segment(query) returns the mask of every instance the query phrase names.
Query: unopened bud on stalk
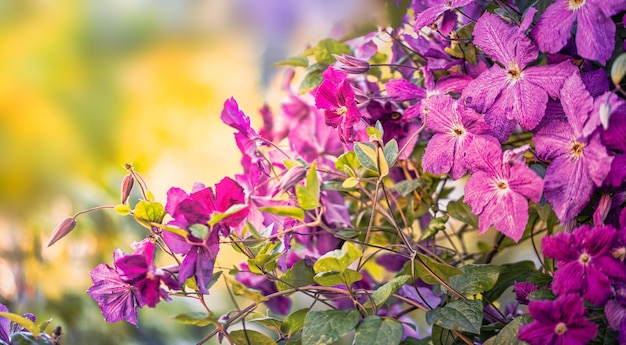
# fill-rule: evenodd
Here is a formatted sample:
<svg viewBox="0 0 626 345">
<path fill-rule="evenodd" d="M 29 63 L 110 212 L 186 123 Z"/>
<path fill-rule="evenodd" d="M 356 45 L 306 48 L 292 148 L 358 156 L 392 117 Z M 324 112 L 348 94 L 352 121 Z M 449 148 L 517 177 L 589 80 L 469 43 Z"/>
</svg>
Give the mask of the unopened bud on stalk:
<svg viewBox="0 0 626 345">
<path fill-rule="evenodd" d="M 603 194 L 600 199 L 599 203 L 593 215 L 593 221 L 596 226 L 600 226 L 604 225 L 604 221 L 606 218 L 611 207 L 612 201 L 612 197 L 608 194 Z"/>
<path fill-rule="evenodd" d="M 359 74 L 366 73 L 370 69 L 370 65 L 368 61 L 362 60 L 349 55 L 342 54 L 341 56 L 333 54 L 337 61 L 335 64 L 335 68 L 345 73 L 352 74 Z"/>
<path fill-rule="evenodd" d="M 278 189 L 284 192 L 286 192 L 294 186 L 299 182 L 305 178 L 307 172 L 305 167 L 301 165 L 297 165 L 288 170 L 280 180 L 278 185 Z"/>
<path fill-rule="evenodd" d="M 68 234 L 75 228 L 76 224 L 76 219 L 73 217 L 68 217 L 59 224 L 53 232 L 49 241 L 47 247 L 49 247 L 62 238 Z"/>
<path fill-rule="evenodd" d="M 134 183 L 134 178 L 131 172 L 123 178 L 121 189 L 121 204 L 125 204 L 132 190 Z"/>
</svg>

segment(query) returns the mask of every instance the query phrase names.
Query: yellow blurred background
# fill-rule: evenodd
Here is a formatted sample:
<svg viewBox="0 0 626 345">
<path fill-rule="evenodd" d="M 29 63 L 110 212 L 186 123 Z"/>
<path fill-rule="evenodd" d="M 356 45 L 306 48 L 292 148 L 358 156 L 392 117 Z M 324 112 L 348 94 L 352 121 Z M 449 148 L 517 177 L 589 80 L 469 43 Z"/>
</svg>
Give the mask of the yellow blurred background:
<svg viewBox="0 0 626 345">
<path fill-rule="evenodd" d="M 130 252 L 130 243 L 147 235 L 140 226 L 107 210 L 80 217 L 75 231 L 49 249 L 44 247 L 58 222 L 80 210 L 98 205 L 119 203 L 119 190 L 127 162 L 143 175 L 158 201 L 165 202 L 165 192 L 173 185 L 189 190 L 195 180 L 209 184 L 240 172 L 239 155 L 230 128 L 218 121 L 223 101 L 233 95 L 254 123 L 260 123 L 257 110 L 268 100 L 275 110 L 280 99 L 279 80 L 283 69 L 272 67 L 272 63 L 304 51 L 305 46 L 331 34 L 341 33 L 352 20 L 369 20 L 378 13 L 370 6 L 383 1 L 341 0 L 216 0 L 212 1 L 186 0 L 6 0 L 0 2 L 0 301 L 16 313 L 34 312 L 40 321 L 52 318 L 52 326 L 60 325 L 64 328 L 63 344 L 186 344 L 202 338 L 208 329 L 176 324 L 170 317 L 199 308 L 180 300 L 159 304 L 155 310 L 141 310 L 139 329 L 122 322 L 108 325 L 103 319 L 97 306 L 85 293 L 91 284 L 88 272 L 99 263 L 111 264 L 114 248 Z M 219 290 L 208 301 L 220 301 Z M 217 312 L 229 307 L 219 304 Z M 133 192 L 134 203 L 140 196 Z"/>
</svg>

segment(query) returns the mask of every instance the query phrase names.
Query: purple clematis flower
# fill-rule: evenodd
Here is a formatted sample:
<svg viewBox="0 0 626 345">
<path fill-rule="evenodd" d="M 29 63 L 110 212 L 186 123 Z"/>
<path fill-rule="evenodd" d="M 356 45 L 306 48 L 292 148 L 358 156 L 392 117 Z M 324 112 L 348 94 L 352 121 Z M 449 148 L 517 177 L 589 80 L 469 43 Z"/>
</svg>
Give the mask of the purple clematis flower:
<svg viewBox="0 0 626 345">
<path fill-rule="evenodd" d="M 602 143 L 615 155 L 612 162 L 610 171 L 605 179 L 604 184 L 615 187 L 619 187 L 625 183 L 626 183 L 626 107 L 622 106 L 617 112 L 610 117 L 608 127 L 601 135 Z"/>
<path fill-rule="evenodd" d="M 544 115 L 549 97 L 556 99 L 565 80 L 575 71 L 575 67 L 567 60 L 558 64 L 542 66 L 529 66 L 538 56 L 538 50 L 517 26 L 507 23 L 498 15 L 486 13 L 478 20 L 474 30 L 475 43 L 494 60 L 501 65 L 496 64 L 481 74 L 466 87 L 463 93 L 466 105 L 481 113 L 485 113 L 487 123 L 491 126 L 500 141 L 506 140 L 513 131 L 517 121 L 524 130 L 530 130 L 536 127 Z"/>
<path fill-rule="evenodd" d="M 226 237 L 230 232 L 230 228 L 238 225 L 247 216 L 248 208 L 242 208 L 238 210 L 229 209 L 234 206 L 241 207 L 245 204 L 243 190 L 235 181 L 229 178 L 223 178 L 215 187 L 215 194 L 211 187 L 206 187 L 201 184 L 196 184 L 190 195 L 178 188 L 171 188 L 168 192 L 168 199 L 165 210 L 174 218 L 169 224 L 188 231 L 186 238 L 170 232 L 164 232 L 164 240 L 172 252 L 185 255 L 179 271 L 178 281 L 182 286 L 186 279 L 193 276 L 200 291 L 204 294 L 208 294 L 207 286 L 210 284 L 213 274 L 214 263 L 219 249 L 219 239 L 220 233 Z M 228 213 L 224 218 L 214 225 L 209 227 L 208 223 L 216 213 Z"/>
<path fill-rule="evenodd" d="M 592 114 L 594 107 L 593 99 L 586 90 L 579 75 L 575 73 L 565 82 L 561 94 L 561 102 L 568 122 L 556 119 L 552 121 L 547 125 L 543 125 L 534 138 L 537 156 L 544 161 L 552 160 L 547 169 L 545 177 L 545 198 L 552 206 L 556 214 L 562 223 L 566 222 L 574 218 L 585 206 L 591 198 L 595 186 L 601 186 L 609 172 L 612 158 L 600 141 L 600 133 L 589 129 L 589 125 L 595 129 L 596 123 L 588 120 Z"/>
<path fill-rule="evenodd" d="M 468 5 L 474 2 L 474 0 L 433 0 L 428 8 L 422 11 L 416 11 L 415 25 L 414 27 L 417 32 L 424 27 L 431 24 L 436 21 L 438 17 L 447 12 L 454 9 Z"/>
<path fill-rule="evenodd" d="M 516 242 L 520 240 L 524 232 L 528 217 L 528 199 L 538 202 L 541 197 L 543 183 L 542 179 L 509 151 L 502 153 L 500 145 L 491 141 L 481 141 L 481 145 L 475 145 L 468 158 L 467 163 L 473 173 L 465 186 L 465 194 L 464 201 L 473 208 L 471 212 L 479 216 L 479 232 L 484 234 L 492 224 L 499 231 Z"/>
<path fill-rule="evenodd" d="M 170 298 L 165 290 L 161 288 L 161 282 L 165 283 L 171 290 L 179 290 L 180 286 L 171 273 L 156 268 L 154 264 L 154 258 L 156 246 L 148 238 L 142 241 L 134 244 L 135 252 L 130 255 L 126 255 L 116 260 L 115 265 L 120 275 L 121 279 L 130 284 L 135 288 L 136 295 L 140 303 L 140 306 L 147 305 L 152 308 L 159 302 L 161 298 L 165 300 L 170 300 Z"/>
<path fill-rule="evenodd" d="M 470 148 L 477 136 L 487 141 L 496 139 L 490 136 L 491 132 L 489 126 L 484 122 L 483 117 L 472 110 L 464 107 L 448 95 L 438 95 L 423 101 L 423 107 L 428 111 L 427 128 L 435 133 L 428 143 L 423 159 L 423 170 L 436 174 L 449 173 L 453 179 L 459 179 L 468 171 L 465 161 Z"/>
<path fill-rule="evenodd" d="M 105 264 L 100 264 L 90 272 L 91 277 L 94 285 L 86 291 L 97 303 L 101 310 L 105 320 L 108 322 L 117 322 L 121 320 L 125 320 L 133 325 L 137 326 L 138 321 L 137 317 L 140 304 L 137 294 L 136 288 L 121 278 L 119 271 Z M 116 250 L 113 255 L 116 260 L 123 256 L 122 251 Z"/>
<path fill-rule="evenodd" d="M 532 31 L 532 35 L 543 52 L 556 53 L 564 47 L 572 35 L 571 30 L 577 20 L 576 45 L 578 54 L 584 58 L 598 61 L 603 64 L 612 56 L 616 26 L 610 17 L 626 9 L 626 3 L 622 0 L 557 0 L 547 8 Z"/>
<path fill-rule="evenodd" d="M 571 294 L 562 296 L 553 301 L 530 301 L 528 310 L 534 321 L 529 324 L 520 327 L 518 338 L 533 345 L 585 345 L 597 335 L 597 326 L 583 316 L 585 311 L 582 299 L 577 294 Z"/>
<path fill-rule="evenodd" d="M 0 317 L 0 341 L 3 341 L 8 344 L 11 344 L 11 341 L 10 336 L 11 330 L 10 328 L 11 322 L 8 318 Z M 9 312 L 9 309 L 4 305 L 0 303 L 0 312 Z"/>
<path fill-rule="evenodd" d="M 353 126 L 358 123 L 361 117 L 356 103 L 354 91 L 347 78 L 346 74 L 337 70 L 331 64 L 323 74 L 324 79 L 318 88 L 315 95 L 315 103 L 317 108 L 324 110 L 326 124 L 330 126 L 338 129 L 339 135 L 342 142 L 348 142 L 352 140 L 353 132 Z"/>
<path fill-rule="evenodd" d="M 626 281 L 626 267 L 624 263 L 616 259 L 612 254 L 617 238 L 618 232 L 610 226 L 592 228 L 589 224 L 575 229 L 572 233 L 559 233 L 553 236 L 544 237 L 542 241 L 544 254 L 557 260 L 557 269 L 554 274 L 552 288 L 555 294 L 560 295 L 571 293 L 581 293 L 585 299 L 595 305 L 604 305 L 611 294 L 611 280 L 621 280 Z"/>
</svg>

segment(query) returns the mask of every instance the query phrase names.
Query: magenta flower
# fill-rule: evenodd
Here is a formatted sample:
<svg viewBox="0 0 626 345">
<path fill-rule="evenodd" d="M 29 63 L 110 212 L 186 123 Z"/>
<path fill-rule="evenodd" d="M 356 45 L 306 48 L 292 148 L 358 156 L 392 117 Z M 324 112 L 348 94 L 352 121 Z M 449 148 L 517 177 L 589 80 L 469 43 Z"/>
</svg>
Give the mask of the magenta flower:
<svg viewBox="0 0 626 345">
<path fill-rule="evenodd" d="M 604 65 L 611 56 L 613 51 L 616 26 L 610 17 L 626 9 L 626 3 L 622 0 L 557 0 L 547 8 L 532 31 L 532 35 L 543 52 L 555 53 L 563 48 L 571 37 L 574 24 L 577 20 L 576 45 L 578 54 L 584 58 L 598 61 Z"/>
<path fill-rule="evenodd" d="M 123 256 L 115 261 L 115 266 L 120 274 L 120 278 L 134 287 L 140 306 L 147 305 L 152 308 L 159 302 L 161 298 L 165 300 L 171 300 L 166 292 L 161 286 L 161 282 L 165 283 L 171 290 L 179 290 L 180 286 L 171 274 L 155 267 L 154 262 L 154 258 L 156 246 L 148 238 L 142 241 L 134 244 L 135 250 L 133 254 Z"/>
<path fill-rule="evenodd" d="M 593 99 L 586 90 L 580 76 L 576 73 L 565 82 L 561 93 L 561 102 L 568 122 L 555 119 L 547 125 L 543 125 L 534 138 L 537 156 L 544 161 L 552 160 L 547 169 L 545 177 L 545 198 L 550 203 L 561 222 L 566 222 L 574 218 L 585 206 L 591 198 L 595 186 L 601 186 L 609 172 L 612 158 L 600 141 L 599 132 L 590 130 L 588 126 L 588 120 L 594 108 Z M 589 120 L 589 124 L 594 128 L 595 122 Z"/>
<path fill-rule="evenodd" d="M 617 279 L 626 280 L 626 265 L 612 256 L 612 251 L 616 243 L 618 232 L 610 226 L 592 228 L 591 226 L 586 225 L 575 229 L 572 233 L 559 233 L 553 236 L 544 237 L 542 241 L 544 255 L 557 260 L 557 268 L 555 272 L 552 287 L 555 294 L 560 295 L 572 293 L 579 293 L 590 302 L 595 305 L 604 305 L 611 294 L 611 281 Z"/>
<path fill-rule="evenodd" d="M 136 288 L 121 278 L 119 271 L 105 264 L 101 264 L 95 267 L 90 273 L 94 286 L 90 287 L 87 292 L 97 303 L 101 310 L 105 320 L 108 322 L 117 322 L 121 320 L 125 320 L 133 325 L 137 325 L 138 308 L 141 306 L 136 294 Z M 118 249 L 114 254 L 114 258 L 119 258 L 124 255 Z"/>
<path fill-rule="evenodd" d="M 582 299 L 577 294 L 571 294 L 562 296 L 553 301 L 530 301 L 528 311 L 535 321 L 520 327 L 518 338 L 533 345 L 585 345 L 596 336 L 597 330 L 597 326 L 583 316 L 585 311 Z"/>
<path fill-rule="evenodd" d="M 190 195 L 178 188 L 171 188 L 168 192 L 168 199 L 165 210 L 174 218 L 169 224 L 189 231 L 185 238 L 167 231 L 163 232 L 165 242 L 174 253 L 181 254 L 185 256 L 179 270 L 178 282 L 183 285 L 186 279 L 193 276 L 200 291 L 204 294 L 208 294 L 207 286 L 210 284 L 213 274 L 214 263 L 219 249 L 219 234 L 226 236 L 230 233 L 230 228 L 238 225 L 247 215 L 248 209 L 244 208 L 227 216 L 213 226 L 209 227 L 208 223 L 212 216 L 217 212 L 223 213 L 233 206 L 245 204 L 243 190 L 235 181 L 229 178 L 223 178 L 215 187 L 215 194 L 212 188 L 199 184 L 195 185 Z M 203 239 L 201 233 L 203 228 L 206 232 Z"/>
<path fill-rule="evenodd" d="M 473 173 L 464 188 L 465 194 L 464 201 L 473 208 L 471 212 L 479 216 L 479 232 L 484 234 L 492 224 L 499 231 L 516 242 L 520 240 L 524 232 L 528 217 L 528 199 L 538 202 L 541 197 L 543 182 L 541 178 L 523 163 L 519 162 L 512 154 L 502 153 L 500 145 L 491 141 L 481 141 L 481 145 L 475 145 L 468 158 L 468 165 Z"/>
<path fill-rule="evenodd" d="M 611 168 L 603 184 L 615 187 L 619 187 L 626 182 L 626 107 L 622 106 L 616 113 L 611 116 L 609 122 L 607 130 L 603 131 L 601 135 L 602 143 L 615 155 L 611 163 Z"/>
<path fill-rule="evenodd" d="M 423 101 L 423 107 L 428 111 L 427 128 L 436 133 L 429 141 L 422 161 L 424 170 L 436 174 L 449 173 L 454 180 L 463 176 L 468 171 L 465 161 L 470 148 L 476 138 L 480 137 L 487 141 L 495 139 L 490 136 L 491 131 L 481 116 L 471 109 L 465 108 L 448 95 L 438 95 Z"/>
<path fill-rule="evenodd" d="M 323 74 L 324 79 L 318 88 L 315 95 L 315 103 L 317 108 L 324 110 L 326 124 L 330 126 L 338 129 L 340 139 L 344 142 L 351 141 L 353 133 L 353 127 L 361 118 L 356 102 L 354 92 L 348 80 L 346 74 L 336 70 L 333 66 L 329 66 Z"/>
<path fill-rule="evenodd" d="M 481 113 L 486 113 L 486 120 L 501 141 L 506 140 L 515 127 L 517 121 L 524 130 L 530 130 L 536 127 L 544 115 L 549 97 L 554 99 L 558 97 L 559 91 L 567 77 L 573 73 L 576 68 L 568 61 L 553 65 L 539 66 L 529 66 L 538 56 L 538 50 L 517 26 L 507 23 L 498 15 L 486 13 L 478 21 L 474 29 L 475 43 L 497 63 L 486 71 L 481 74 L 467 86 L 463 92 L 466 105 Z"/>
<path fill-rule="evenodd" d="M 230 99 L 226 100 L 220 117 L 223 122 L 233 128 L 238 130 L 238 133 L 235 133 L 235 137 L 236 143 L 242 153 L 251 159 L 254 164 L 262 159 L 262 155 L 257 154 L 257 149 L 262 143 L 262 139 L 250 125 L 250 118 L 240 110 L 238 104 L 235 99 L 231 97 Z"/>
<path fill-rule="evenodd" d="M 249 266 L 245 263 L 240 264 L 241 270 L 235 274 L 235 279 L 244 285 L 252 289 L 258 290 L 264 297 L 273 293 L 278 292 L 275 281 L 269 279 L 263 275 L 258 275 L 249 271 Z M 285 296 L 278 296 L 271 298 L 264 302 L 269 309 L 274 313 L 284 315 L 288 314 L 291 306 L 291 300 Z"/>
<path fill-rule="evenodd" d="M 474 0 L 435 0 L 431 1 L 432 5 L 426 9 L 422 11 L 416 12 L 415 25 L 414 27 L 417 32 L 424 27 L 431 24 L 437 20 L 441 15 L 451 10 L 461 7 L 465 6 L 474 2 Z"/>
<path fill-rule="evenodd" d="M 0 317 L 0 341 L 2 341 L 8 344 L 11 344 L 10 333 L 11 335 L 11 330 L 10 328 L 11 322 L 8 318 Z M 4 305 L 0 303 L 0 312 L 9 312 L 9 309 Z"/>
</svg>

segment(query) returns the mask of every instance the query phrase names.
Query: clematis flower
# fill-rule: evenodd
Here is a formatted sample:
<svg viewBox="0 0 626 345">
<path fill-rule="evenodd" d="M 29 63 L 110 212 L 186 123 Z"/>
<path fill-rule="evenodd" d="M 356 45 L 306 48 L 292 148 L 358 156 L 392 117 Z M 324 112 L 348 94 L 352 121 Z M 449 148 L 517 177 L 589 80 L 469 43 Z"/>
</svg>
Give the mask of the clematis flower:
<svg viewBox="0 0 626 345">
<path fill-rule="evenodd" d="M 94 286 L 90 287 L 87 292 L 97 303 L 102 312 L 104 319 L 108 322 L 116 322 L 124 320 L 136 326 L 138 322 L 137 316 L 140 303 L 137 294 L 136 288 L 122 279 L 118 270 L 105 264 L 100 264 L 93 269 L 90 273 Z M 114 258 L 121 258 L 124 254 L 118 250 L 114 254 Z"/>
<path fill-rule="evenodd" d="M 584 58 L 598 61 L 603 64 L 612 56 L 616 26 L 610 17 L 626 9 L 626 3 L 622 0 L 557 0 L 549 6 L 540 18 L 532 32 L 532 36 L 543 52 L 556 53 L 566 45 L 572 34 L 571 32 L 575 22 L 577 22 L 576 43 L 578 54 Z"/>
<path fill-rule="evenodd" d="M 264 297 L 278 291 L 275 282 L 262 275 L 258 275 L 249 271 L 249 266 L 245 263 L 241 263 L 240 266 L 241 270 L 235 275 L 235 279 L 244 285 L 252 289 L 258 290 Z M 288 314 L 291 306 L 291 300 L 285 296 L 276 296 L 264 302 L 269 309 L 274 313 L 284 315 Z"/>
<path fill-rule="evenodd" d="M 619 283 L 621 284 L 616 284 L 615 291 L 616 298 L 608 301 L 605 307 L 605 315 L 610 326 L 613 330 L 618 331 L 618 344 L 626 344 L 626 283 Z"/>
<path fill-rule="evenodd" d="M 10 333 L 11 335 L 11 330 L 10 328 L 11 322 L 8 318 L 0 317 L 0 341 L 2 341 L 8 344 L 11 344 Z M 0 303 L 0 312 L 9 312 L 9 309 L 4 305 Z"/>
<path fill-rule="evenodd" d="M 154 262 L 154 258 L 156 246 L 148 238 L 142 241 L 134 244 L 135 251 L 133 254 L 123 256 L 115 261 L 115 265 L 120 273 L 121 279 L 130 284 L 135 288 L 136 295 L 140 303 L 140 306 L 147 305 L 152 308 L 159 302 L 161 298 L 165 300 L 170 300 L 170 298 L 165 290 L 161 286 L 161 282 L 165 283 L 171 290 L 179 290 L 180 286 L 171 274 L 155 267 Z"/>
<path fill-rule="evenodd" d="M 574 218 L 585 206 L 591 198 L 595 186 L 601 186 L 609 172 L 612 159 L 600 140 L 600 134 L 596 131 L 586 130 L 589 118 L 594 108 L 593 99 L 586 90 L 578 73 L 567 79 L 561 91 L 561 103 L 568 121 L 555 119 L 547 125 L 543 125 L 533 139 L 536 147 L 536 153 L 539 158 L 546 161 L 552 160 L 546 170 L 544 191 L 546 200 L 551 204 L 560 221 L 564 223 Z M 592 127 L 596 124 L 591 120 Z"/>
<path fill-rule="evenodd" d="M 518 337 L 532 345 L 585 345 L 597 335 L 597 326 L 592 322 L 588 320 L 584 317 L 585 310 L 582 299 L 577 294 L 569 294 L 559 297 L 553 301 L 530 301 L 528 311 L 535 321 L 520 327 Z"/>
<path fill-rule="evenodd" d="M 232 97 L 226 100 L 220 117 L 223 122 L 233 128 L 238 130 L 238 133 L 235 133 L 236 144 L 244 155 L 249 156 L 253 163 L 259 162 L 263 157 L 257 153 L 258 147 L 262 145 L 262 139 L 250 125 L 250 118 L 240 110 L 237 101 Z"/>
<path fill-rule="evenodd" d="M 425 26 L 429 25 L 436 21 L 438 17 L 447 12 L 454 9 L 468 5 L 474 2 L 474 0 L 433 0 L 428 8 L 422 11 L 416 11 L 415 25 L 414 27 L 416 31 L 420 30 Z"/>
<path fill-rule="evenodd" d="M 436 133 L 429 141 L 422 161 L 424 170 L 436 174 L 449 173 L 454 180 L 463 176 L 467 171 L 465 161 L 470 148 L 477 136 L 487 141 L 496 139 L 490 136 L 491 131 L 481 116 L 471 109 L 465 108 L 448 95 L 438 95 L 423 101 L 423 107 L 428 111 L 427 128 Z"/>
<path fill-rule="evenodd" d="M 337 70 L 331 65 L 323 74 L 324 79 L 318 88 L 315 94 L 315 103 L 317 108 L 324 110 L 326 124 L 330 126 L 338 129 L 339 136 L 342 142 L 346 142 L 350 141 L 353 134 L 353 127 L 360 119 L 360 114 L 356 102 L 354 92 L 348 80 L 346 74 Z"/>
<path fill-rule="evenodd" d="M 604 181 L 604 184 L 615 187 L 619 187 L 626 182 L 626 107 L 622 106 L 617 112 L 610 117 L 608 128 L 601 134 L 602 143 L 614 154 L 610 170 Z"/>
<path fill-rule="evenodd" d="M 182 286 L 186 279 L 193 276 L 201 293 L 208 294 L 207 287 L 212 280 L 214 264 L 219 248 L 219 234 L 226 236 L 230 233 L 230 228 L 238 225 L 247 216 L 248 208 L 243 208 L 237 211 L 228 211 L 233 205 L 244 205 L 244 194 L 242 188 L 233 180 L 227 177 L 221 180 L 215 187 L 215 194 L 211 187 L 206 187 L 201 184 L 195 184 L 191 195 L 178 188 L 172 188 L 167 192 L 168 199 L 165 210 L 174 218 L 169 224 L 188 231 L 186 238 L 170 232 L 164 232 L 164 241 L 173 252 L 185 256 L 180 266 L 178 279 Z M 226 215 L 221 221 L 208 228 L 208 222 L 215 213 L 225 213 L 226 211 L 234 212 Z"/>
<path fill-rule="evenodd" d="M 531 130 L 537 126 L 544 115 L 548 98 L 557 98 L 560 90 L 566 78 L 574 72 L 575 68 L 570 62 L 566 61 L 557 64 L 542 66 L 529 66 L 538 56 L 538 50 L 516 25 L 507 23 L 498 15 L 486 13 L 478 20 L 474 30 L 474 43 L 498 63 L 481 74 L 466 87 L 463 93 L 466 105 L 485 115 L 487 123 L 491 126 L 500 141 L 506 140 L 513 131 L 517 121 L 524 130 Z"/>
<path fill-rule="evenodd" d="M 481 145 L 474 145 L 467 163 L 473 173 L 465 186 L 465 195 L 464 200 L 472 209 L 472 213 L 478 215 L 479 221 L 479 233 L 485 233 L 492 223 L 496 229 L 516 242 L 520 240 L 524 232 L 528 217 L 528 199 L 538 202 L 541 197 L 543 182 L 541 178 L 523 163 L 518 162 L 514 154 L 503 154 L 499 145 L 491 141 L 481 141 Z"/>
<path fill-rule="evenodd" d="M 612 250 L 617 243 L 616 238 L 618 232 L 610 226 L 592 228 L 589 224 L 575 229 L 572 233 L 559 233 L 553 236 L 547 236 L 542 239 L 543 251 L 546 256 L 557 260 L 557 269 L 554 274 L 554 280 L 552 286 L 553 291 L 558 295 L 573 293 L 579 293 L 590 302 L 595 305 L 604 305 L 611 294 L 611 281 L 620 279 L 626 281 L 626 266 L 612 255 Z"/>
</svg>

